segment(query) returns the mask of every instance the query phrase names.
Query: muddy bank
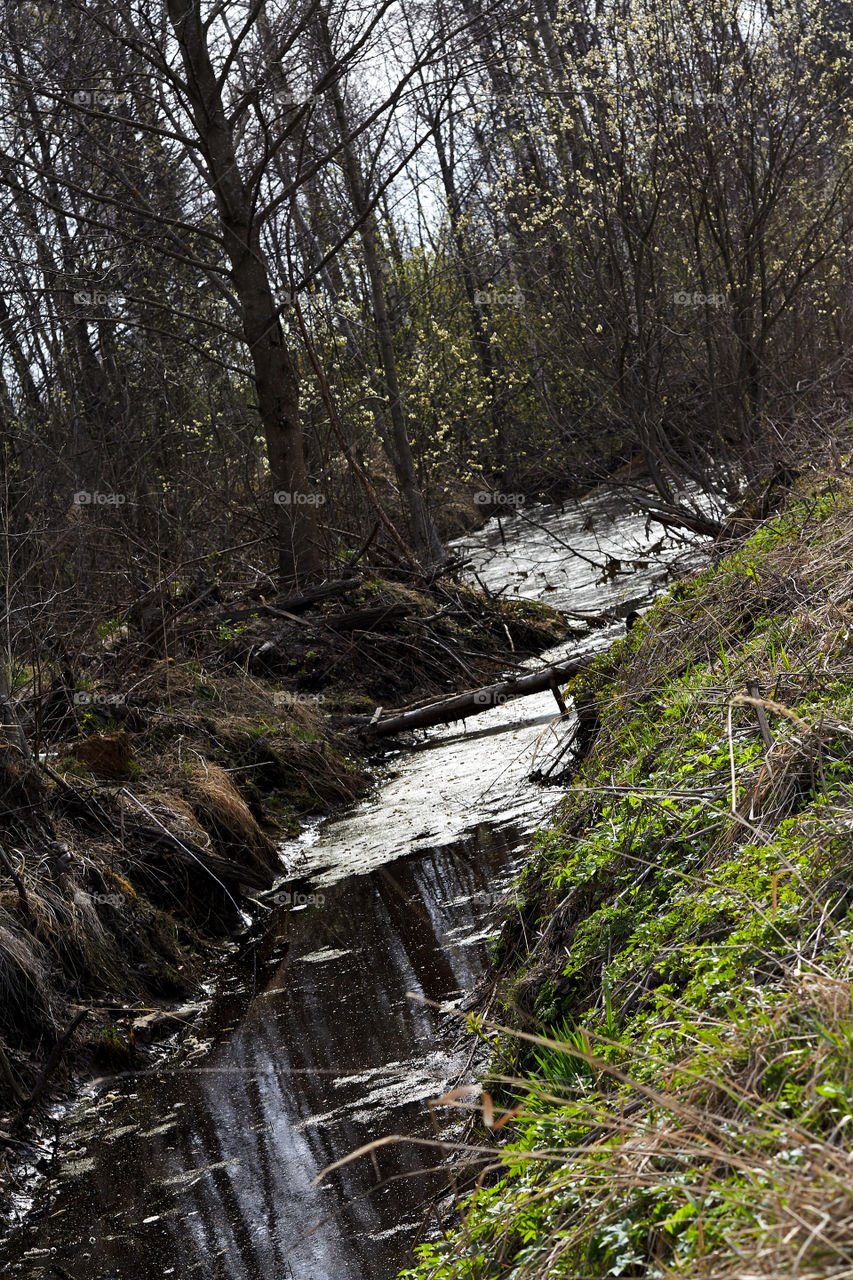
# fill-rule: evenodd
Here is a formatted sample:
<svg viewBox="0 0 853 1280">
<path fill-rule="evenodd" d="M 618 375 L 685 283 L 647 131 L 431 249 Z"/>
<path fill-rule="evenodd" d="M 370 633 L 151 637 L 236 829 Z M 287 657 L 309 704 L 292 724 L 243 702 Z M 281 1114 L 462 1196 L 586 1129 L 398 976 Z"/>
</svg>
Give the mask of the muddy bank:
<svg viewBox="0 0 853 1280">
<path fill-rule="evenodd" d="M 72 1077 L 138 1065 L 150 1051 L 146 1045 L 175 1029 L 158 1011 L 196 1002 L 223 959 L 221 940 L 262 910 L 254 902 L 281 872 L 277 845 L 322 813 L 366 793 L 376 760 L 368 743 L 335 726 L 336 712 L 369 711 L 486 679 L 545 647 L 566 630 L 556 615 L 536 606 L 492 600 L 447 578 L 419 591 L 388 581 L 354 578 L 324 598 L 304 600 L 209 600 L 109 632 L 70 671 L 58 657 L 28 670 L 6 705 L 0 816 L 0 1159 L 14 1155 Z M 6 1162 L 0 1164 L 0 1195 L 14 1193 L 17 1177 Z M 85 1009 L 85 1017 L 65 1043 L 64 1035 Z"/>
</svg>

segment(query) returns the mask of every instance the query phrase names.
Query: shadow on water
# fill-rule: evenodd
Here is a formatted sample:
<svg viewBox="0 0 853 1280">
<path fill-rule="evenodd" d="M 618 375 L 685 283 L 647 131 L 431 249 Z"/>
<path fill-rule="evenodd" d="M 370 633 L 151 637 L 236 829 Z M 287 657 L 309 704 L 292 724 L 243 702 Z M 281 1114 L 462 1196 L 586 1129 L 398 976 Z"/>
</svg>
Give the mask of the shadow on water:
<svg viewBox="0 0 853 1280">
<path fill-rule="evenodd" d="M 419 746 L 396 757 L 373 797 L 310 830 L 282 852 L 291 890 L 304 891 L 305 904 L 279 911 L 221 977 L 202 1043 L 184 1045 L 182 1063 L 101 1082 L 63 1122 L 61 1154 L 38 1188 L 34 1214 L 0 1249 L 0 1262 L 12 1276 L 101 1280 L 202 1277 L 206 1280 L 390 1280 L 404 1264 L 430 1199 L 448 1187 L 434 1149 L 410 1144 L 387 1145 L 314 1183 L 321 1170 L 365 1143 L 392 1133 L 433 1137 L 427 1100 L 440 1095 L 469 1067 L 470 1043 L 457 1019 L 407 997 L 459 1003 L 486 970 L 488 938 L 496 933 L 535 826 L 553 810 L 555 795 L 531 785 L 527 778 L 555 736 L 553 698 L 546 693 L 490 710 L 467 726 L 430 730 Z M 664 538 L 653 544 L 644 519 L 601 499 L 573 512 L 542 511 L 504 533 L 494 522 L 459 546 L 486 585 L 572 610 L 650 598 L 666 579 L 675 548 Z M 566 553 L 569 537 L 587 559 Z M 544 658 L 563 658 L 566 646 Z"/>
<path fill-rule="evenodd" d="M 387 1278 L 401 1266 L 431 1197 L 448 1187 L 433 1149 L 391 1145 L 331 1175 L 318 1186 L 312 1182 L 325 1166 L 384 1132 L 433 1136 L 425 1100 L 439 1095 L 468 1059 L 458 1022 L 406 997 L 410 991 L 436 1001 L 453 1001 L 474 985 L 484 969 L 486 944 L 523 853 L 524 832 L 483 824 L 458 843 L 424 850 L 326 888 L 313 906 L 281 913 L 260 957 L 245 961 L 231 981 L 251 996 L 238 1028 L 213 1024 L 212 1038 L 225 1041 L 198 1065 L 116 1079 L 74 1129 L 74 1147 L 51 1174 L 40 1194 L 40 1217 L 18 1246 L 11 1274 L 45 1275 L 54 1261 L 75 1277 L 97 1280 L 197 1275 L 232 1280 Z M 229 1014 L 226 991 L 215 1017 Z"/>
</svg>

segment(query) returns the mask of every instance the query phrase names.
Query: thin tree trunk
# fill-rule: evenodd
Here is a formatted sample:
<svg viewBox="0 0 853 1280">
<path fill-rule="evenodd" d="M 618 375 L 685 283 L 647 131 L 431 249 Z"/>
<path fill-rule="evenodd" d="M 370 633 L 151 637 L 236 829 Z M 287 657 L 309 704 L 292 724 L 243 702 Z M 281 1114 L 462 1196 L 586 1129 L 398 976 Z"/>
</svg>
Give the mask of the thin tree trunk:
<svg viewBox="0 0 853 1280">
<path fill-rule="evenodd" d="M 430 122 L 446 198 L 449 220 L 468 304 L 472 337 L 483 379 L 489 391 L 490 418 L 500 469 L 505 471 L 507 455 L 506 428 L 492 350 L 481 307 L 477 302 L 476 282 L 461 224 L 461 205 L 456 188 L 453 171 L 441 133 L 439 117 L 437 113 Z"/>
<path fill-rule="evenodd" d="M 306 471 L 299 415 L 298 367 L 286 346 L 261 249 L 259 228 L 253 213 L 253 201 L 241 178 L 233 138 L 225 115 L 219 83 L 213 69 L 200 10 L 184 0 L 167 0 L 169 17 L 180 50 L 186 76 L 185 90 L 191 107 L 196 132 L 207 165 L 208 181 L 215 197 L 226 248 L 231 264 L 231 280 L 241 305 L 243 334 L 251 355 L 258 402 L 257 407 L 263 427 L 278 516 L 279 569 L 282 580 L 299 585 L 322 576 L 316 510 Z"/>
<path fill-rule="evenodd" d="M 385 294 L 378 229 L 354 149 L 348 139 L 350 130 L 342 95 L 337 81 L 333 81 L 328 90 L 333 106 L 342 143 L 341 152 L 343 168 L 355 215 L 360 224 L 360 236 L 371 293 L 377 340 L 387 393 L 392 442 L 391 459 L 409 516 L 413 543 L 420 554 L 425 554 L 429 561 L 441 563 L 446 555 L 428 510 L 419 484 L 404 411 L 393 344 L 393 338 Z M 327 60 L 332 58 L 331 41 L 325 16 L 321 11 L 318 22 Z"/>
</svg>

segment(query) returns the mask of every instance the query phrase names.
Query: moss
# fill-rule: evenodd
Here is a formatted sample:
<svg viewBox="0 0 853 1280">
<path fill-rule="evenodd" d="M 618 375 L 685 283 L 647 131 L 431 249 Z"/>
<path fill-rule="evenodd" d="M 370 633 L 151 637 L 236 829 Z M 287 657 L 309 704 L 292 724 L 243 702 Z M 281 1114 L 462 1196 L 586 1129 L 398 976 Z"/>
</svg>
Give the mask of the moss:
<svg viewBox="0 0 853 1280">
<path fill-rule="evenodd" d="M 93 1055 L 95 1062 L 104 1067 L 115 1069 L 127 1068 L 134 1061 L 134 1051 L 132 1041 L 126 1038 L 114 1027 L 107 1027 L 100 1030 L 93 1046 Z"/>
</svg>

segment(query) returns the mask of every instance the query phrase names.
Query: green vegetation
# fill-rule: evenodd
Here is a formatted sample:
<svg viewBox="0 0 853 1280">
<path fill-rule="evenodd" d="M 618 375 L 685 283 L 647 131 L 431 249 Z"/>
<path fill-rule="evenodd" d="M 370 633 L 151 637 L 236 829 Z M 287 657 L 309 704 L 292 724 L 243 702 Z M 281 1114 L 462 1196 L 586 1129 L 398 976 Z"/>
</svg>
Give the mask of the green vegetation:
<svg viewBox="0 0 853 1280">
<path fill-rule="evenodd" d="M 419 1280 L 492 1280 L 591 1276 L 714 1277 L 848 1274 L 853 1192 L 853 1010 L 853 483 L 826 479 L 797 494 L 783 515 L 763 525 L 743 546 L 677 589 L 575 684 L 572 693 L 594 699 L 598 730 L 567 794 L 556 826 L 544 835 L 523 887 L 523 916 L 507 923 L 495 956 L 506 974 L 498 1049 L 478 1125 L 490 1170 L 463 1206 L 461 1222 L 447 1238 L 421 1247 L 419 1264 L 404 1275 Z"/>
</svg>

